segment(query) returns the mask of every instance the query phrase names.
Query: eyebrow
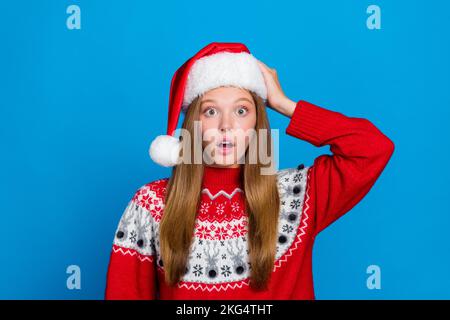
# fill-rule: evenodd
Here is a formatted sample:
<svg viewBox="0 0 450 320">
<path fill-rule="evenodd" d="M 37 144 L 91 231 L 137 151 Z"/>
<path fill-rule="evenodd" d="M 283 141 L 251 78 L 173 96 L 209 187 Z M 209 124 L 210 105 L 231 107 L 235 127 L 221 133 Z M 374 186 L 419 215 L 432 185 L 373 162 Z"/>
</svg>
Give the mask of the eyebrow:
<svg viewBox="0 0 450 320">
<path fill-rule="evenodd" d="M 248 102 L 252 103 L 252 101 L 247 98 L 243 97 L 238 99 L 233 103 L 236 103 L 242 100 L 248 101 Z M 217 102 L 213 99 L 205 99 L 207 100 L 203 100 L 201 103 L 202 106 L 204 104 L 202 103 L 210 102 L 215 103 Z"/>
</svg>

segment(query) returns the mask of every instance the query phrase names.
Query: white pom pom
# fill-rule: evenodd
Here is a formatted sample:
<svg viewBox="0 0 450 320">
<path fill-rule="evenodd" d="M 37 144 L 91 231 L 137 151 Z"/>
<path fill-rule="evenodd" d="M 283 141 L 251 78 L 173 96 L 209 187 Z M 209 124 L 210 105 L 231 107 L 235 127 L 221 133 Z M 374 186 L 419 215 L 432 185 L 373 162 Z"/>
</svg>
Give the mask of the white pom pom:
<svg viewBox="0 0 450 320">
<path fill-rule="evenodd" d="M 181 143 L 178 138 L 168 135 L 158 135 L 152 142 L 149 149 L 149 154 L 151 158 L 154 162 L 166 167 L 171 167 L 176 165 L 180 162 L 181 158 L 179 155 L 181 148 Z"/>
</svg>

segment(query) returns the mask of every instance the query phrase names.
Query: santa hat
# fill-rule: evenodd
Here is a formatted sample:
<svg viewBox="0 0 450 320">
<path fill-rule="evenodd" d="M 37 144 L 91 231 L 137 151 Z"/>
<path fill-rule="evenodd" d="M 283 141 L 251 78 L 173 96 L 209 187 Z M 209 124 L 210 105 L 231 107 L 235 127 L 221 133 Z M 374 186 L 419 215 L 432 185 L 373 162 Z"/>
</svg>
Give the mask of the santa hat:
<svg viewBox="0 0 450 320">
<path fill-rule="evenodd" d="M 224 43 L 214 42 L 209 44 L 188 60 L 177 70 L 172 78 L 170 92 L 167 131 L 165 135 L 159 135 L 152 142 L 149 149 L 150 156 L 154 162 L 166 167 L 177 165 L 180 161 L 179 153 L 181 149 L 181 141 L 172 135 L 176 129 L 181 111 L 186 112 L 188 106 L 195 98 L 212 89 L 222 86 L 234 86 L 250 90 L 254 92 L 266 101 L 267 91 L 263 75 L 255 58 L 244 44 L 238 43 Z"/>
</svg>

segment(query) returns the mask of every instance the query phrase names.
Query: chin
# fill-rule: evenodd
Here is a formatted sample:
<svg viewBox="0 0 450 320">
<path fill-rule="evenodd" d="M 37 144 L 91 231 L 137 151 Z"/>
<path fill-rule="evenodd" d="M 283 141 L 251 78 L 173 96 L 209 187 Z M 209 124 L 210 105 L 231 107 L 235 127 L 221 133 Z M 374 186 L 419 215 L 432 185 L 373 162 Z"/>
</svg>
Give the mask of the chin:
<svg viewBox="0 0 450 320">
<path fill-rule="evenodd" d="M 225 166 L 230 166 L 238 163 L 233 159 L 226 160 L 222 159 L 216 159 L 214 160 L 216 165 Z"/>
<path fill-rule="evenodd" d="M 228 167 L 228 166 L 237 165 L 241 165 L 245 163 L 239 163 L 236 159 L 236 152 L 231 153 L 226 155 L 221 154 L 216 150 L 214 150 L 211 158 L 208 159 L 212 159 L 214 165 Z M 241 156 L 244 158 L 245 154 Z"/>
<path fill-rule="evenodd" d="M 245 162 L 239 163 L 236 159 L 236 158 L 231 155 L 230 155 L 226 157 L 215 157 L 214 159 L 214 163 L 217 165 L 224 166 L 239 165 L 243 165 L 244 163 Z"/>
</svg>

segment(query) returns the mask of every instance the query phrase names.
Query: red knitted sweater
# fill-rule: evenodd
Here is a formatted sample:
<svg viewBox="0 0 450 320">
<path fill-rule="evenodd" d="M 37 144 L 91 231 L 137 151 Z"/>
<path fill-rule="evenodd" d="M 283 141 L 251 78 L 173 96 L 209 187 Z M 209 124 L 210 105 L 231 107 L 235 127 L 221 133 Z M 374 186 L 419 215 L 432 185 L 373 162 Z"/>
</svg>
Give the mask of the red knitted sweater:
<svg viewBox="0 0 450 320">
<path fill-rule="evenodd" d="M 276 258 L 267 291 L 254 291 L 249 285 L 250 266 L 248 259 L 247 219 L 241 168 L 221 168 L 205 167 L 201 195 L 193 242 L 185 275 L 175 287 L 168 287 L 164 281 L 164 266 L 159 249 L 159 225 L 164 209 L 164 196 L 168 178 L 153 181 L 139 188 L 130 201 L 121 218 L 114 238 L 107 275 L 105 299 L 314 299 L 312 268 L 312 248 L 317 234 L 356 205 L 369 191 L 387 164 L 394 150 L 394 143 L 366 119 L 350 117 L 301 100 L 297 104 L 286 131 L 290 135 L 309 142 L 315 146 L 330 145 L 331 155 L 322 155 L 316 158 L 311 166 L 301 164 L 297 167 L 279 170 L 277 175 L 281 204 L 279 216 Z"/>
</svg>

